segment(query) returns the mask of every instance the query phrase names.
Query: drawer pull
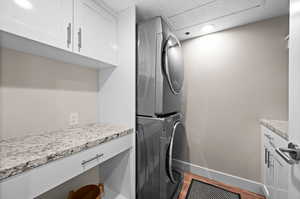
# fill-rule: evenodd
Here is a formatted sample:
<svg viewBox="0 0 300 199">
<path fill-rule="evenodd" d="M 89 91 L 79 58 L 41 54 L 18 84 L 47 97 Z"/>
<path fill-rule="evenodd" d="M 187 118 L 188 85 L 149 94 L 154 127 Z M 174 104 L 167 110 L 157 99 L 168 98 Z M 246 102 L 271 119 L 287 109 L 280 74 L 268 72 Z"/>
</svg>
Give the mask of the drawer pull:
<svg viewBox="0 0 300 199">
<path fill-rule="evenodd" d="M 277 148 L 276 147 L 273 141 L 269 141 L 269 143 L 273 148 Z"/>
<path fill-rule="evenodd" d="M 273 137 L 269 135 L 265 134 L 264 133 L 265 137 L 266 137 L 271 140 L 273 140 Z"/>
<path fill-rule="evenodd" d="M 104 154 L 102 153 L 103 154 L 98 154 L 94 157 L 88 160 L 86 160 L 82 161 L 81 165 L 83 166 L 88 163 L 97 159 L 101 158 Z"/>
<path fill-rule="evenodd" d="M 265 164 L 268 164 L 268 150 L 269 149 L 265 148 Z"/>
<path fill-rule="evenodd" d="M 270 168 L 271 163 L 270 156 L 271 156 L 270 151 L 267 150 L 267 168 Z"/>
</svg>

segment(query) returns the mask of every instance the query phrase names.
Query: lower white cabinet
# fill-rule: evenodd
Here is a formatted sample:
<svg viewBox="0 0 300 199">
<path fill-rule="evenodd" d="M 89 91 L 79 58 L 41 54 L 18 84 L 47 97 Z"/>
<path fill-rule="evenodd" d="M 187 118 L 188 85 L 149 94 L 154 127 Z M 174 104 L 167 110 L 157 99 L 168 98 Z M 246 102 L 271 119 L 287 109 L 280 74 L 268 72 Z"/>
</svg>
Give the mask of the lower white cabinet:
<svg viewBox="0 0 300 199">
<path fill-rule="evenodd" d="M 276 154 L 274 160 L 274 182 L 276 190 L 276 199 L 280 199 L 287 198 L 288 194 L 288 179 L 287 177 L 289 173 L 288 168 L 289 170 L 289 165 L 288 165 L 283 161 L 281 157 L 278 156 L 278 154 Z"/>
<path fill-rule="evenodd" d="M 268 190 L 269 194 L 269 199 L 283 199 L 288 197 L 288 180 L 287 175 L 288 177 L 290 165 L 283 160 L 276 152 L 275 149 L 279 147 L 285 147 L 288 145 L 288 141 L 277 135 L 267 128 L 261 125 L 262 142 L 261 147 L 262 145 L 262 154 L 261 152 L 262 160 L 262 166 L 261 164 L 262 172 L 261 170 L 263 184 L 265 184 Z"/>
</svg>

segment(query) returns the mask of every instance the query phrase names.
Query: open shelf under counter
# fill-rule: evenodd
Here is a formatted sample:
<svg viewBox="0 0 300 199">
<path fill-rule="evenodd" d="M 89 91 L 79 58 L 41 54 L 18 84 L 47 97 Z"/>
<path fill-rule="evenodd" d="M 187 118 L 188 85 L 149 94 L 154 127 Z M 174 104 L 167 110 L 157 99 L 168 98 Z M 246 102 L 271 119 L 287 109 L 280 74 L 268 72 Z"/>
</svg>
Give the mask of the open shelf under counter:
<svg viewBox="0 0 300 199">
<path fill-rule="evenodd" d="M 103 197 L 103 199 L 131 199 L 125 196 L 120 193 L 118 193 L 114 191 L 107 187 L 105 187 L 105 193 Z"/>
</svg>

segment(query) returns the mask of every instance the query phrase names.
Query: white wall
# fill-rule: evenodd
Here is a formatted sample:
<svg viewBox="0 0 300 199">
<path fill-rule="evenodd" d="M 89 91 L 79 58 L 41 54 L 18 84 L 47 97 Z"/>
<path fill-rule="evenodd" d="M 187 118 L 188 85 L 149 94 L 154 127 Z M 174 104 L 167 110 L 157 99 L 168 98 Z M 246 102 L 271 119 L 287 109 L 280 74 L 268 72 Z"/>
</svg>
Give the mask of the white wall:
<svg viewBox="0 0 300 199">
<path fill-rule="evenodd" d="M 100 122 L 105 122 L 123 124 L 133 128 L 135 128 L 135 84 L 136 82 L 135 77 L 136 73 L 135 60 L 135 21 L 135 7 L 131 7 L 119 13 L 118 20 L 118 66 L 114 69 L 105 69 L 100 71 L 99 76 L 100 85 L 99 92 L 99 99 L 100 103 L 99 110 L 99 116 Z"/>
<path fill-rule="evenodd" d="M 181 145 L 177 156 L 186 161 L 215 170 L 258 181 L 260 180 L 260 138 L 259 119 L 266 118 L 288 120 L 288 52 L 284 38 L 288 33 L 288 17 L 285 16 L 239 27 L 209 35 L 189 40 L 183 42 L 185 65 L 185 88 L 184 109 L 186 120 L 186 133 L 178 140 Z"/>
<path fill-rule="evenodd" d="M 97 120 L 98 71 L 94 69 L 68 64 L 53 60 L 29 54 L 3 48 L 0 48 L 0 138 L 5 138 L 25 135 L 29 133 L 40 133 L 43 131 L 55 130 L 67 127 L 69 123 L 69 113 L 78 111 L 80 124 L 96 122 Z"/>
</svg>

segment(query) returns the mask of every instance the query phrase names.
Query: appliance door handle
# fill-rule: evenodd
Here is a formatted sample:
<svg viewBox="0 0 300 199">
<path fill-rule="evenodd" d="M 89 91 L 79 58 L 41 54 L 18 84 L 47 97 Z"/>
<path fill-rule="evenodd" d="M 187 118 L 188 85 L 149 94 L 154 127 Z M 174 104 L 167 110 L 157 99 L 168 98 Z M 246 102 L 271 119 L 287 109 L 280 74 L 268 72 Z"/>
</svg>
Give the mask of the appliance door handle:
<svg viewBox="0 0 300 199">
<path fill-rule="evenodd" d="M 169 176 L 172 183 L 176 183 L 176 181 L 173 175 L 172 164 L 173 157 L 172 156 L 173 150 L 173 146 L 174 138 L 176 130 L 179 125 L 184 125 L 180 122 L 176 122 L 173 128 L 173 129 L 170 142 L 168 153 L 168 164 L 167 171 Z"/>
</svg>

